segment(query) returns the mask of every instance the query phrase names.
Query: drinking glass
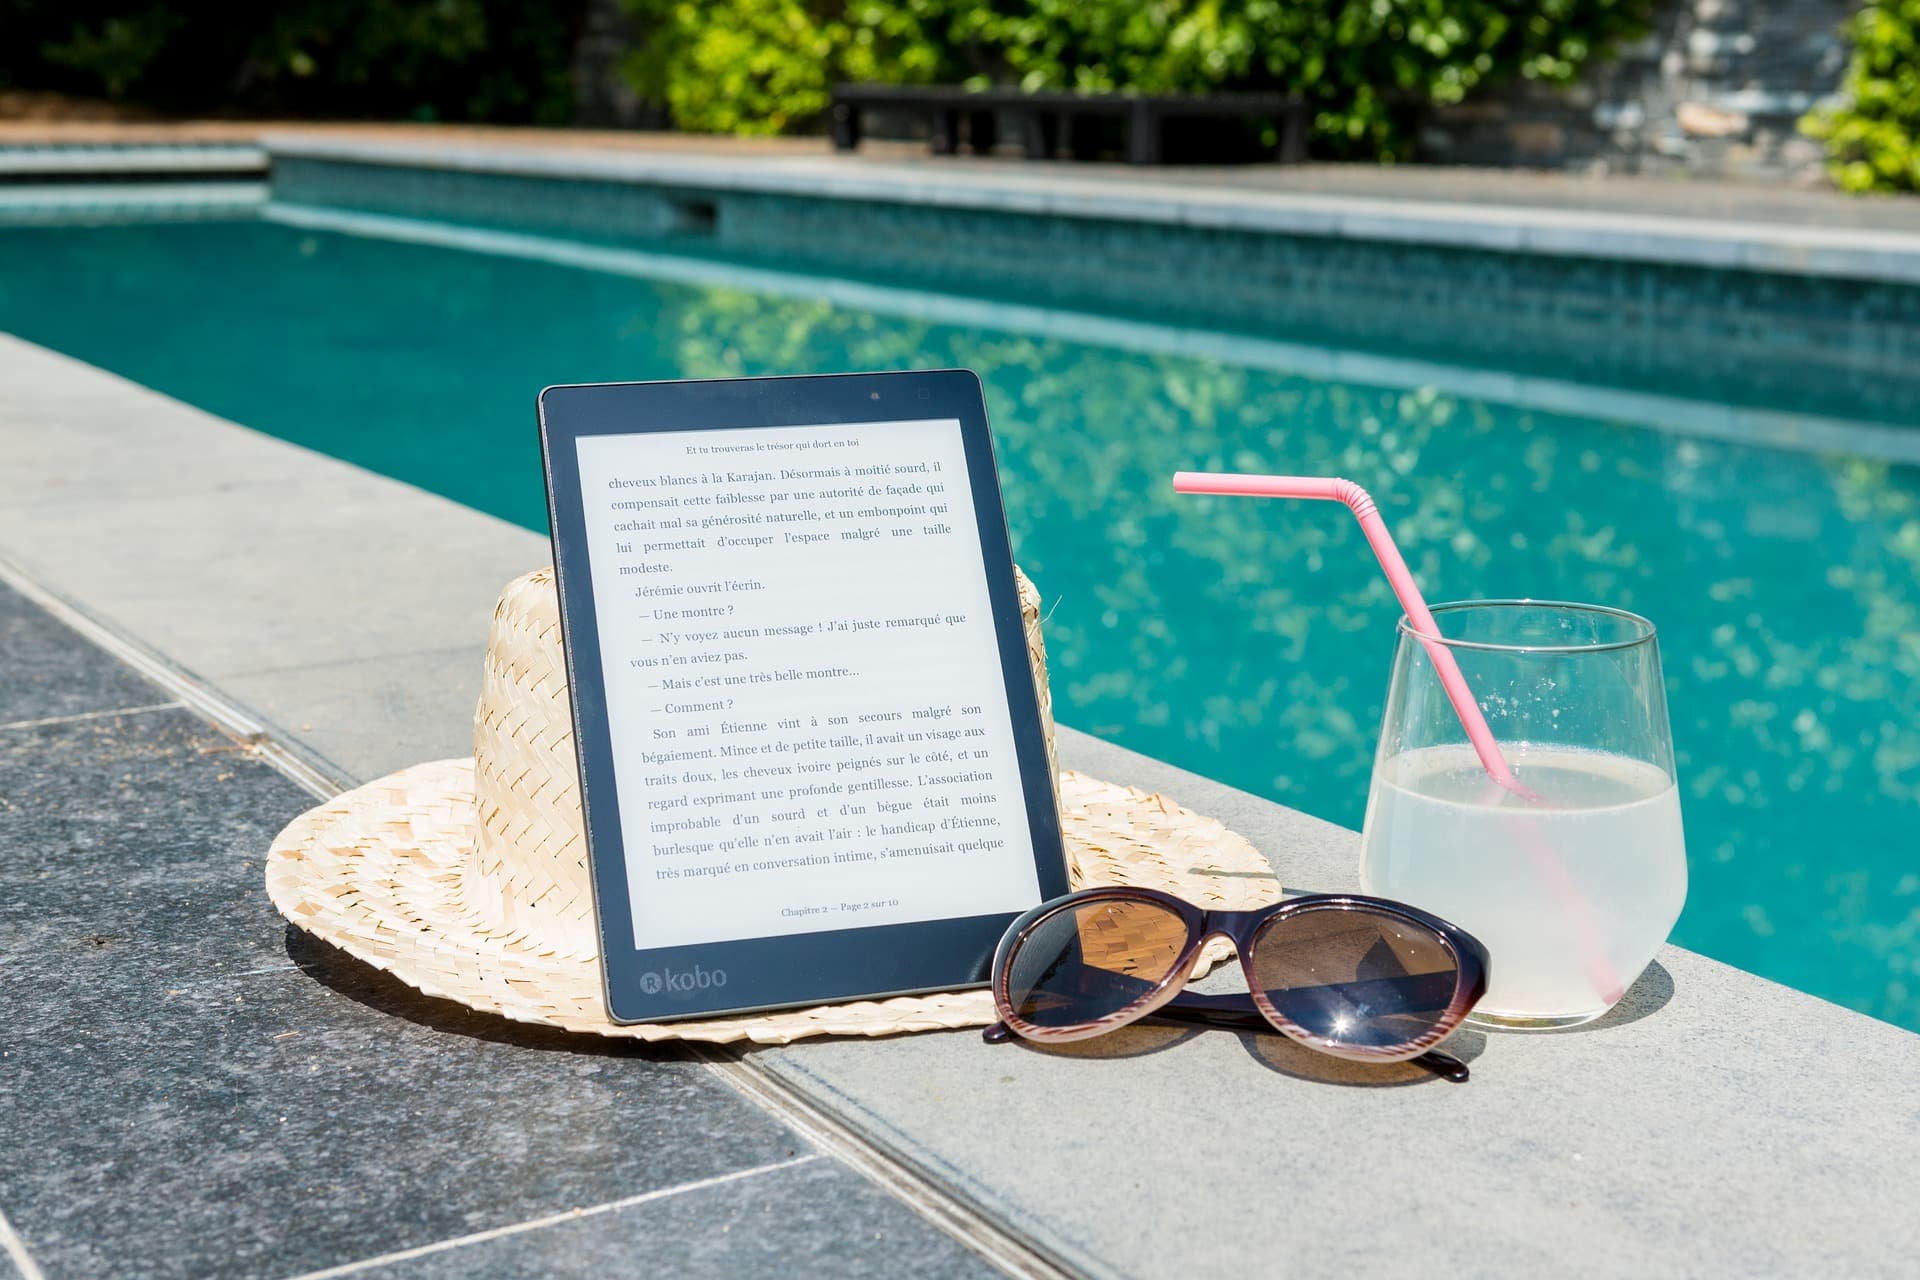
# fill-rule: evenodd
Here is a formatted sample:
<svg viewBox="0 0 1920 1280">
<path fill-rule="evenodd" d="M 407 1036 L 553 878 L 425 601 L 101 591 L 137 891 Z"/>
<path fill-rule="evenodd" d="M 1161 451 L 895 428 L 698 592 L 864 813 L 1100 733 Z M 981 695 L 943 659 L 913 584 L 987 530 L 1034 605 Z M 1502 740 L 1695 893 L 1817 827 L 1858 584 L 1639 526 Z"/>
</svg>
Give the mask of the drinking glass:
<svg viewBox="0 0 1920 1280">
<path fill-rule="evenodd" d="M 1485 1025 L 1536 1030 L 1577 1025 L 1605 1014 L 1650 962 L 1682 911 L 1688 877 L 1669 723 L 1654 626 L 1635 614 L 1599 606 L 1524 600 L 1447 603 L 1431 610 L 1441 636 L 1421 635 L 1402 619 L 1363 830 L 1361 880 L 1366 893 L 1409 903 L 1464 928 L 1485 943 L 1490 956 L 1489 989 L 1470 1020 Z M 1520 786 L 1497 785 L 1477 756 L 1434 666 L 1432 646 L 1443 646 L 1454 658 Z"/>
</svg>

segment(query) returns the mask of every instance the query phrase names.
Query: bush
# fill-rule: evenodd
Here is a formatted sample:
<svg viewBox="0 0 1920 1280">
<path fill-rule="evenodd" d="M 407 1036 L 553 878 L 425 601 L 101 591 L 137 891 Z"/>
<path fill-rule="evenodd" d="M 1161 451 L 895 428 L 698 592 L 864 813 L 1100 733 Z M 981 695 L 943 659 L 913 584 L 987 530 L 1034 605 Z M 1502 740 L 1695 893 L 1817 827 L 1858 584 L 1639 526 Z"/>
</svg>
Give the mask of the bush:
<svg viewBox="0 0 1920 1280">
<path fill-rule="evenodd" d="M 1517 77 L 1562 82 L 1618 40 L 1644 30 L 1650 0 L 826 0 L 774 0 L 770 8 L 747 0 L 627 0 L 654 35 L 629 70 L 639 93 L 668 107 L 683 128 L 769 133 L 809 123 L 825 108 L 828 85 L 839 79 L 1005 83 L 1036 89 L 1201 93 L 1217 90 L 1299 91 L 1314 105 L 1319 151 L 1399 159 L 1410 153 L 1410 125 L 1423 106 L 1457 102 L 1479 88 Z"/>
<path fill-rule="evenodd" d="M 1920 0 L 1876 0 L 1850 20 L 1843 30 L 1855 49 L 1844 87 L 1848 100 L 1844 105 L 1811 114 L 1801 123 L 1804 131 L 1827 142 L 1830 173 L 1838 185 L 1850 192 L 1920 191 Z"/>
<path fill-rule="evenodd" d="M 954 65 L 937 43 L 927 38 L 908 5 L 890 2 L 826 6 L 829 17 L 799 0 L 626 0 L 626 7 L 645 35 L 622 66 L 628 81 L 642 97 L 666 109 L 680 129 L 749 135 L 781 133 L 814 123 L 828 107 L 830 85 L 843 81 L 927 82 L 953 72 Z"/>
<path fill-rule="evenodd" d="M 541 7 L 518 0 L 282 0 L 268 5 L 186 0 L 140 5 L 101 0 L 0 0 L 0 85 L 102 96 L 184 114 L 240 111 L 279 115 L 566 122 L 573 110 L 568 64 L 584 7 L 582 0 Z"/>
</svg>

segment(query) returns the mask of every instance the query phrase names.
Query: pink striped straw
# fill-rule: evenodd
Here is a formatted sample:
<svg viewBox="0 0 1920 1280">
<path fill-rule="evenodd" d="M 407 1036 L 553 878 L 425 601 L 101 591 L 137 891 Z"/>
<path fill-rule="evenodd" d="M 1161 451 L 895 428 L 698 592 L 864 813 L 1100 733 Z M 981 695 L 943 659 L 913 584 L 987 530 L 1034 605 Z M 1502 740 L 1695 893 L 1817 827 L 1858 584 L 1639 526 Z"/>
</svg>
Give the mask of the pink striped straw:
<svg viewBox="0 0 1920 1280">
<path fill-rule="evenodd" d="M 1352 511 L 1426 652 L 1482 766 L 1497 785 L 1533 801 L 1538 796 L 1518 780 L 1505 759 L 1450 649 L 1436 639 L 1441 633 L 1402 556 L 1366 490 L 1343 478 L 1276 476 L 1224 473 L 1178 472 L 1172 486 L 1180 493 L 1328 500 L 1342 502 Z"/>
<path fill-rule="evenodd" d="M 1441 633 L 1371 497 L 1361 486 L 1343 478 L 1278 476 L 1226 473 L 1178 472 L 1172 486 L 1179 493 L 1328 500 L 1344 503 L 1355 515 L 1402 608 L 1425 649 L 1482 766 L 1494 783 L 1532 803 L 1543 799 L 1515 777 L 1449 648 L 1438 640 Z M 1570 910 L 1590 981 L 1609 1006 L 1620 998 L 1624 987 L 1604 953 L 1598 927 L 1564 864 L 1554 855 L 1544 834 L 1529 821 L 1521 830 L 1532 857 L 1554 893 Z"/>
</svg>

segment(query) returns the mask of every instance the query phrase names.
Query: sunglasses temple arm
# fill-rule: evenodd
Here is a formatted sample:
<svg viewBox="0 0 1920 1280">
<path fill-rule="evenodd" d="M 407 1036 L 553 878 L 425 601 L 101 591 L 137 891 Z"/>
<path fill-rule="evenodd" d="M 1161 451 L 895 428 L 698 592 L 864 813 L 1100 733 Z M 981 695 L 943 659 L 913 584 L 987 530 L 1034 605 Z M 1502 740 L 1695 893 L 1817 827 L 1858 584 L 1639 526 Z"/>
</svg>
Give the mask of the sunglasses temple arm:
<svg viewBox="0 0 1920 1280">
<path fill-rule="evenodd" d="M 1456 1083 L 1466 1083 L 1470 1076 L 1470 1070 L 1465 1062 L 1440 1050 L 1429 1050 L 1413 1058 L 1411 1062 L 1426 1069 L 1436 1075 Z"/>
</svg>

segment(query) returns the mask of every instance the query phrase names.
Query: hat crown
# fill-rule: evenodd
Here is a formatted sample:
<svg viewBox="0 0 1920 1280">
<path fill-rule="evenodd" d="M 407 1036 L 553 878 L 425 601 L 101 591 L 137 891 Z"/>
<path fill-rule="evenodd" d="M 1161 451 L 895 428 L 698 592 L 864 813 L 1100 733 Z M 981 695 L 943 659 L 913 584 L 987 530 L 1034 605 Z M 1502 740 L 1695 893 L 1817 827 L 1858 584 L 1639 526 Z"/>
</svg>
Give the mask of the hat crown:
<svg viewBox="0 0 1920 1280">
<path fill-rule="evenodd" d="M 494 935 L 535 940 L 559 954 L 593 956 L 597 949 L 569 696 L 554 575 L 550 566 L 509 582 L 494 609 L 474 725 L 475 795 L 479 825 L 475 862 L 462 882 L 468 907 Z"/>
<path fill-rule="evenodd" d="M 517 578 L 503 590 L 494 610 L 474 726 L 474 791 L 479 822 L 474 860 L 462 876 L 461 891 L 466 907 L 487 934 L 505 940 L 531 942 L 554 955 L 593 957 L 598 951 L 567 678 L 554 573 L 550 566 Z M 1051 776 L 1058 777 L 1037 590 L 1016 568 L 1023 623 L 1046 740 Z"/>
</svg>

